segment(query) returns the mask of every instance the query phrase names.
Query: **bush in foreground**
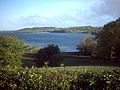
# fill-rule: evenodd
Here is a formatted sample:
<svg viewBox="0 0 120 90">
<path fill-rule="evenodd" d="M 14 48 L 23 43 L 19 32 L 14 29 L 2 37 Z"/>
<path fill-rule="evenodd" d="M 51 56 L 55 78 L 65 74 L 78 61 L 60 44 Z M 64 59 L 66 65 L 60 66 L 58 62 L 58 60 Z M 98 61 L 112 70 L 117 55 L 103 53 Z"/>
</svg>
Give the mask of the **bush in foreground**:
<svg viewBox="0 0 120 90">
<path fill-rule="evenodd" d="M 49 46 L 39 50 L 37 54 L 36 61 L 36 63 L 38 67 L 46 65 L 45 64 L 45 63 L 49 65 L 47 66 L 59 66 L 62 62 L 62 57 L 60 51 L 60 50 L 57 45 L 49 45 Z"/>
<path fill-rule="evenodd" d="M 120 90 L 120 68 L 116 68 L 98 67 L 69 67 L 63 68 L 65 67 L 57 68 L 36 68 L 32 67 L 34 68 L 26 68 L 22 69 L 16 68 L 10 68 L 6 70 L 1 70 L 0 68 L 0 90 Z"/>
<path fill-rule="evenodd" d="M 20 66 L 21 62 L 21 57 L 22 57 L 25 46 L 24 43 L 15 36 L 1 35 L 0 36 L 0 65 L 1 67 L 10 66 L 14 66 L 12 67 L 16 66 Z"/>
</svg>

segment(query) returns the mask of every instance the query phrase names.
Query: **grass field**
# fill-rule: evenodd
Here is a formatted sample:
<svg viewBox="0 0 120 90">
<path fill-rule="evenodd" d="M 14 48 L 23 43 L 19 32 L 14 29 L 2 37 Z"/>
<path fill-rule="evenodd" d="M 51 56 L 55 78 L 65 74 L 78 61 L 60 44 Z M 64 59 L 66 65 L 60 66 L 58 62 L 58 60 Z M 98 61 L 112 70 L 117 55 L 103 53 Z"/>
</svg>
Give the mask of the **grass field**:
<svg viewBox="0 0 120 90">
<path fill-rule="evenodd" d="M 104 60 L 98 59 L 94 59 L 88 56 L 84 56 L 72 55 L 65 55 L 64 53 L 63 58 L 63 64 L 66 66 L 119 66 L 119 63 L 117 63 L 105 62 Z M 35 60 L 34 62 L 36 54 L 37 53 L 26 52 L 28 53 L 25 53 L 22 60 L 23 62 L 23 66 L 32 67 L 34 65 L 35 67 Z"/>
</svg>

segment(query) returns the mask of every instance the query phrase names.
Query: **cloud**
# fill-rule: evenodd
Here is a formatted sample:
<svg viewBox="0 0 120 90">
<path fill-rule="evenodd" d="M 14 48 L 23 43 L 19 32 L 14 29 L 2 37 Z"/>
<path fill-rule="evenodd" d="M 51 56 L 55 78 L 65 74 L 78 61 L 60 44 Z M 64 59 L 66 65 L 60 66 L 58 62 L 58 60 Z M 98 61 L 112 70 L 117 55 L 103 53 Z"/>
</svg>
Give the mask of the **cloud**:
<svg viewBox="0 0 120 90">
<path fill-rule="evenodd" d="M 83 26 L 87 25 L 96 26 L 102 26 L 110 21 L 114 20 L 119 17 L 120 17 L 120 0 L 97 0 L 89 1 L 91 0 L 87 0 L 85 1 L 83 6 L 90 5 L 85 8 L 85 7 L 81 9 L 81 7 L 78 7 L 75 11 L 74 9 L 74 13 L 69 11 L 69 12 L 64 13 L 57 15 L 47 17 L 47 14 L 46 16 L 42 16 L 38 14 L 39 15 L 32 15 L 21 17 L 17 20 L 11 21 L 13 26 L 14 23 L 14 26 L 23 28 L 24 27 L 50 27 L 48 26 L 53 27 L 62 27 L 79 26 Z"/>
<path fill-rule="evenodd" d="M 92 8 L 94 12 L 96 12 L 97 15 L 103 16 L 107 15 L 113 17 L 120 17 L 120 0 L 102 0 L 102 3 L 97 6 L 98 7 L 95 6 Z"/>
<path fill-rule="evenodd" d="M 62 24 L 61 20 L 55 17 L 54 18 L 52 17 L 45 17 L 37 15 L 31 15 L 33 16 L 22 17 L 17 21 L 15 22 L 19 22 L 17 24 L 21 25 L 19 26 L 31 27 L 35 27 L 42 26 L 40 27 L 54 26 L 58 26 Z"/>
<path fill-rule="evenodd" d="M 97 26 L 98 25 L 102 26 L 107 23 L 111 21 L 116 19 L 116 18 L 120 17 L 120 0 L 94 0 L 93 4 L 92 2 L 91 5 L 91 9 L 90 7 L 91 13 L 92 14 L 86 14 L 88 15 L 82 18 L 89 17 L 85 20 L 89 19 L 88 22 L 93 23 L 91 24 Z"/>
<path fill-rule="evenodd" d="M 85 18 L 81 18 L 84 16 L 82 15 L 78 15 L 78 17 L 76 13 L 76 15 L 72 15 L 67 14 L 58 16 L 51 17 L 47 17 L 32 15 L 33 16 L 22 17 L 19 19 L 13 22 L 15 26 L 18 26 L 23 28 L 24 27 L 67 27 L 79 25 L 86 25 L 86 23 Z M 88 23 L 89 25 L 89 22 Z"/>
</svg>

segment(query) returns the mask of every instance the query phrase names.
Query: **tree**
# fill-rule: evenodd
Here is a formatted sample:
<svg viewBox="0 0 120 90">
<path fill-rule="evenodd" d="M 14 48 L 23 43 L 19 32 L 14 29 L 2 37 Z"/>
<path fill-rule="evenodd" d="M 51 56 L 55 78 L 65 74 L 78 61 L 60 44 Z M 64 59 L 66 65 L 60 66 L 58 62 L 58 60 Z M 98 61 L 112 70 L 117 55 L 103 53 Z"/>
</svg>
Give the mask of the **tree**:
<svg viewBox="0 0 120 90">
<path fill-rule="evenodd" d="M 21 62 L 21 58 L 23 54 L 25 46 L 24 43 L 15 36 L 1 35 L 0 36 L 0 66 L 3 67 L 9 66 L 13 67 L 16 66 L 20 66 Z"/>
<path fill-rule="evenodd" d="M 45 65 L 45 62 L 48 62 L 48 66 L 59 66 L 62 62 L 62 56 L 60 52 L 60 50 L 57 45 L 49 45 L 49 46 L 39 50 L 37 54 L 36 61 L 37 66 L 40 67 Z"/>
<path fill-rule="evenodd" d="M 81 55 L 92 55 L 92 54 L 94 51 L 96 47 L 96 43 L 93 39 L 92 37 L 89 37 L 85 39 L 81 44 L 77 46 L 77 48 L 79 51 Z"/>
<path fill-rule="evenodd" d="M 98 48 L 99 54 L 97 55 L 101 55 L 99 56 L 104 57 L 110 59 L 114 56 L 112 54 L 113 52 L 116 59 L 120 59 L 120 18 L 115 21 L 113 21 L 105 25 L 104 25 L 103 29 L 98 35 Z"/>
</svg>

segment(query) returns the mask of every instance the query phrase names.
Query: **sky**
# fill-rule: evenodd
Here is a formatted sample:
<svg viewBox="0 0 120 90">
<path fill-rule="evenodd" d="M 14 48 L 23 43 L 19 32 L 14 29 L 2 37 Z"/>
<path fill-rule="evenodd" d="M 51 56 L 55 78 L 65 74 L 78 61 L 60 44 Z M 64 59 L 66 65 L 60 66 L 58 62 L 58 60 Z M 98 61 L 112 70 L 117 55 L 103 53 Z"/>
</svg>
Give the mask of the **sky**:
<svg viewBox="0 0 120 90">
<path fill-rule="evenodd" d="M 83 26 L 104 26 L 104 24 L 105 24 L 120 17 L 120 0 L 0 0 L 0 29 L 1 31 L 6 30 L 17 30 L 22 28 L 33 27 L 64 27 Z"/>
</svg>

